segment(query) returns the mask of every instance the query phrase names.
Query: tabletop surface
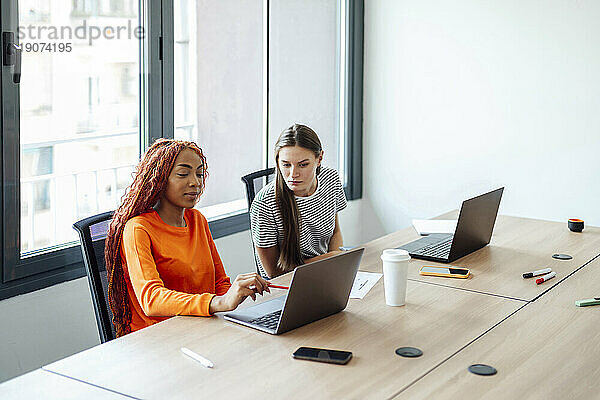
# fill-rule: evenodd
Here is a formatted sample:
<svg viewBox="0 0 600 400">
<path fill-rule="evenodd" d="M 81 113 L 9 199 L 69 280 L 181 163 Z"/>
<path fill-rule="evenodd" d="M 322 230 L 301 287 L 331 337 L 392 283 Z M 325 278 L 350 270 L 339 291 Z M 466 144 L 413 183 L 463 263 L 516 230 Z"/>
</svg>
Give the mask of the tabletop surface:
<svg viewBox="0 0 600 400">
<path fill-rule="evenodd" d="M 518 365 L 524 364 L 539 371 L 538 361 L 548 363 L 552 356 L 538 358 L 535 349 L 549 339 L 535 333 L 541 328 L 550 334 L 569 335 L 572 325 L 557 319 L 564 314 L 551 295 L 573 282 L 592 266 L 600 248 L 600 229 L 588 227 L 580 234 L 570 232 L 564 224 L 499 215 L 490 245 L 451 264 L 470 268 L 473 276 L 467 280 L 419 276 L 418 271 L 421 265 L 435 263 L 411 260 L 408 271 L 407 304 L 402 307 L 385 306 L 382 278 L 363 299 L 350 299 L 345 311 L 278 336 L 274 336 L 226 321 L 219 317 L 176 317 L 49 365 L 44 368 L 85 382 L 140 398 L 191 398 L 201 397 L 220 398 L 265 396 L 279 398 L 389 398 L 397 395 L 434 397 L 447 392 L 439 385 L 421 386 L 423 381 L 439 375 L 440 381 L 460 392 L 462 383 L 474 377 L 464 377 L 466 357 L 471 354 L 472 362 L 490 362 L 500 370 L 525 373 Z M 381 272 L 380 251 L 419 238 L 412 227 L 367 243 L 360 267 L 362 271 Z M 353 351 L 354 357 L 346 366 L 340 366 L 293 359 L 291 355 L 300 346 Z M 541 285 L 522 278 L 522 273 L 543 267 L 552 267 L 558 277 Z M 186 347 L 214 361 L 214 369 L 206 368 L 181 353 L 180 347 Z M 420 358 L 407 359 L 397 356 L 393 350 L 404 345 L 418 347 L 424 352 Z M 510 352 L 520 341 L 532 344 L 519 348 L 517 356 L 505 359 L 483 356 Z M 550 255 L 557 252 L 568 253 L 574 257 L 568 261 L 553 260 Z M 291 274 L 274 279 L 274 283 L 287 284 Z M 588 327 L 584 314 L 575 314 L 581 326 Z M 544 320 L 542 311 L 555 309 L 556 314 Z M 586 367 L 598 357 L 591 357 L 585 358 L 579 363 Z M 285 292 L 274 289 L 265 299 Z M 439 218 L 452 218 L 457 212 L 450 212 Z M 590 293 L 576 298 L 592 297 L 598 293 Z M 491 390 L 490 394 L 502 397 L 502 393 Z M 552 377 L 562 383 L 558 372 Z M 559 323 L 559 328 L 553 330 L 552 322 Z M 475 394 L 465 389 L 467 395 L 477 398 Z M 569 298 L 570 310 L 575 299 Z M 526 324 L 533 319 L 538 325 Z M 251 304 L 249 298 L 241 307 Z"/>
<path fill-rule="evenodd" d="M 0 384 L 0 398 L 4 400 L 42 399 L 47 400 L 77 400 L 85 398 L 90 398 L 102 400 L 110 400 L 127 399 L 128 397 L 100 388 L 46 371 L 39 369 Z"/>
<path fill-rule="evenodd" d="M 231 398 L 238 395 L 244 398 L 260 397 L 285 398 L 389 398 L 525 304 L 525 302 L 410 281 L 407 290 L 407 304 L 402 307 L 388 307 L 384 301 L 382 278 L 363 300 L 351 299 L 345 311 L 281 335 L 274 336 L 226 321 L 221 318 L 176 317 L 49 365 L 43 368 L 141 398 L 160 398 L 167 394 L 172 398 Z M 353 351 L 353 359 L 344 366 L 293 359 L 291 355 L 300 346 Z M 187 347 L 211 360 L 216 365 L 212 370 L 203 367 L 180 352 L 180 347 Z M 403 346 L 416 346 L 424 352 L 422 357 L 411 359 L 399 357 L 393 350 Z M 276 280 L 285 284 L 289 276 Z"/>
<path fill-rule="evenodd" d="M 449 264 L 450 265 L 470 269 L 471 277 L 467 279 L 452 279 L 441 277 L 421 276 L 418 272 L 422 265 L 449 265 L 423 260 L 411 259 L 408 274 L 409 279 L 481 292 L 528 301 L 532 301 L 600 253 L 600 227 L 586 227 L 582 233 L 575 233 L 568 230 L 566 223 L 562 223 L 507 216 L 498 216 L 492 237 L 489 245 Z M 382 266 L 380 255 L 383 249 L 397 247 L 420 237 L 413 228 L 409 227 L 370 242 L 365 250 L 361 269 L 374 272 L 381 272 Z M 537 286 L 534 280 L 521 278 L 523 273 L 548 267 L 556 272 L 556 278 Z M 574 258 L 566 261 L 552 258 L 554 253 L 566 253 Z M 436 217 L 440 219 L 452 219 L 457 217 L 457 210 Z"/>
<path fill-rule="evenodd" d="M 482 337 L 401 393 L 398 399 L 484 399 L 488 398 L 567 399 L 590 399 L 599 397 L 600 369 L 597 364 L 600 357 L 600 306 L 577 307 L 574 300 L 600 297 L 600 258 L 596 258 L 548 293 L 523 308 Z M 477 376 L 467 371 L 468 366 L 475 363 L 481 363 L 493 366 L 499 372 L 492 376 Z"/>
</svg>

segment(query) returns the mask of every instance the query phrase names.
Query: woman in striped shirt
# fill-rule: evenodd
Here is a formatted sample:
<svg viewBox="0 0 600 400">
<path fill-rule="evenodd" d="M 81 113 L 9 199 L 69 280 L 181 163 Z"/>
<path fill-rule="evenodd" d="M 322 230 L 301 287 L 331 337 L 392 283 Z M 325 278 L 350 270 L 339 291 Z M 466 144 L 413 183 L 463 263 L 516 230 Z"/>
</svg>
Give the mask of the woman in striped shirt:
<svg viewBox="0 0 600 400">
<path fill-rule="evenodd" d="M 334 255 L 343 243 L 337 213 L 347 206 L 343 188 L 336 170 L 321 166 L 323 155 L 321 143 L 316 133 L 308 126 L 296 124 L 281 133 L 275 145 L 276 178 L 256 195 L 250 209 L 252 233 L 257 256 L 257 262 L 262 275 L 274 277 L 289 271 L 299 265 Z"/>
</svg>

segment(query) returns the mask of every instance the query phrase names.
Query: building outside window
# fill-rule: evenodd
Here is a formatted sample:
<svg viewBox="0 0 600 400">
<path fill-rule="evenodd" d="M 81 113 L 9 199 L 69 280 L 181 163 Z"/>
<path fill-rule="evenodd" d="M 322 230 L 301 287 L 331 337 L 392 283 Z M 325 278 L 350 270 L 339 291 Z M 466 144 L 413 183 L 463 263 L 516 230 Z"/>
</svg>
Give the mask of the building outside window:
<svg viewBox="0 0 600 400">
<path fill-rule="evenodd" d="M 64 38 L 74 44 L 71 52 L 23 52 L 22 69 L 23 80 L 20 85 L 21 200 L 21 255 L 24 256 L 78 240 L 71 224 L 76 220 L 115 208 L 131 178 L 132 169 L 139 155 L 139 45 L 135 38 L 115 41 L 99 38 L 91 43 L 86 39 Z M 22 39 L 23 43 L 42 43 L 50 41 L 47 26 L 68 27 L 74 30 L 81 25 L 82 19 L 73 15 L 83 7 L 90 7 L 84 2 L 21 0 L 19 4 L 19 20 L 26 37 Z M 98 16 L 88 20 L 86 24 L 100 27 L 126 25 L 131 15 L 112 13 L 111 17 Z M 137 25 L 137 17 L 132 21 Z"/>
</svg>

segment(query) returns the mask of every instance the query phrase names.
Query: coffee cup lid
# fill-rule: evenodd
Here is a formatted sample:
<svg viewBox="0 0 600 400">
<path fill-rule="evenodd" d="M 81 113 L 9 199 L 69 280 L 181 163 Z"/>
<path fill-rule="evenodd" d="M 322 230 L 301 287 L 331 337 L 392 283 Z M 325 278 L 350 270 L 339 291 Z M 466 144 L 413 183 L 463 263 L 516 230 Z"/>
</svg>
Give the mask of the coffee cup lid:
<svg viewBox="0 0 600 400">
<path fill-rule="evenodd" d="M 385 249 L 381 255 L 381 259 L 385 261 L 403 261 L 410 260 L 410 256 L 408 252 L 408 251 L 400 249 Z"/>
</svg>

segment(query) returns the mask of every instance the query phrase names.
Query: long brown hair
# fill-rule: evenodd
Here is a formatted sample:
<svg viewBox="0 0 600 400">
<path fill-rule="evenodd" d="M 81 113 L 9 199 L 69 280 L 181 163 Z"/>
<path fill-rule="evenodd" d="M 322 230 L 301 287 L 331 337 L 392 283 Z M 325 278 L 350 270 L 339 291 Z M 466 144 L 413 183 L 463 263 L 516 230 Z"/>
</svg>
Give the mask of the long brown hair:
<svg viewBox="0 0 600 400">
<path fill-rule="evenodd" d="M 125 266 L 121 261 L 120 250 L 124 227 L 128 220 L 143 213 L 151 211 L 161 198 L 166 189 L 169 176 L 177 157 L 182 150 L 187 148 L 196 152 L 201 158 L 204 166 L 203 171 L 203 178 L 208 177 L 206 159 L 200 147 L 193 142 L 168 139 L 157 139 L 147 151 L 135 171 L 133 181 L 124 194 L 121 204 L 115 212 L 109 228 L 105 244 L 105 258 L 108 277 L 108 295 L 117 337 L 130 333 L 131 313 L 124 271 Z M 202 194 L 204 185 L 200 189 Z"/>
<path fill-rule="evenodd" d="M 278 263 L 278 267 L 284 272 L 299 265 L 303 264 L 303 259 L 300 248 L 300 217 L 295 197 L 293 192 L 287 185 L 279 167 L 279 152 L 283 147 L 290 146 L 298 146 L 304 148 L 313 152 L 317 158 L 320 156 L 322 149 L 321 143 L 317 135 L 312 129 L 307 126 L 299 124 L 294 124 L 281 133 L 275 145 L 275 158 L 276 170 L 275 197 L 277 205 L 282 217 L 284 234 L 283 241 L 280 247 L 280 253 Z M 318 176 L 321 168 L 319 164 L 316 172 Z"/>
</svg>

